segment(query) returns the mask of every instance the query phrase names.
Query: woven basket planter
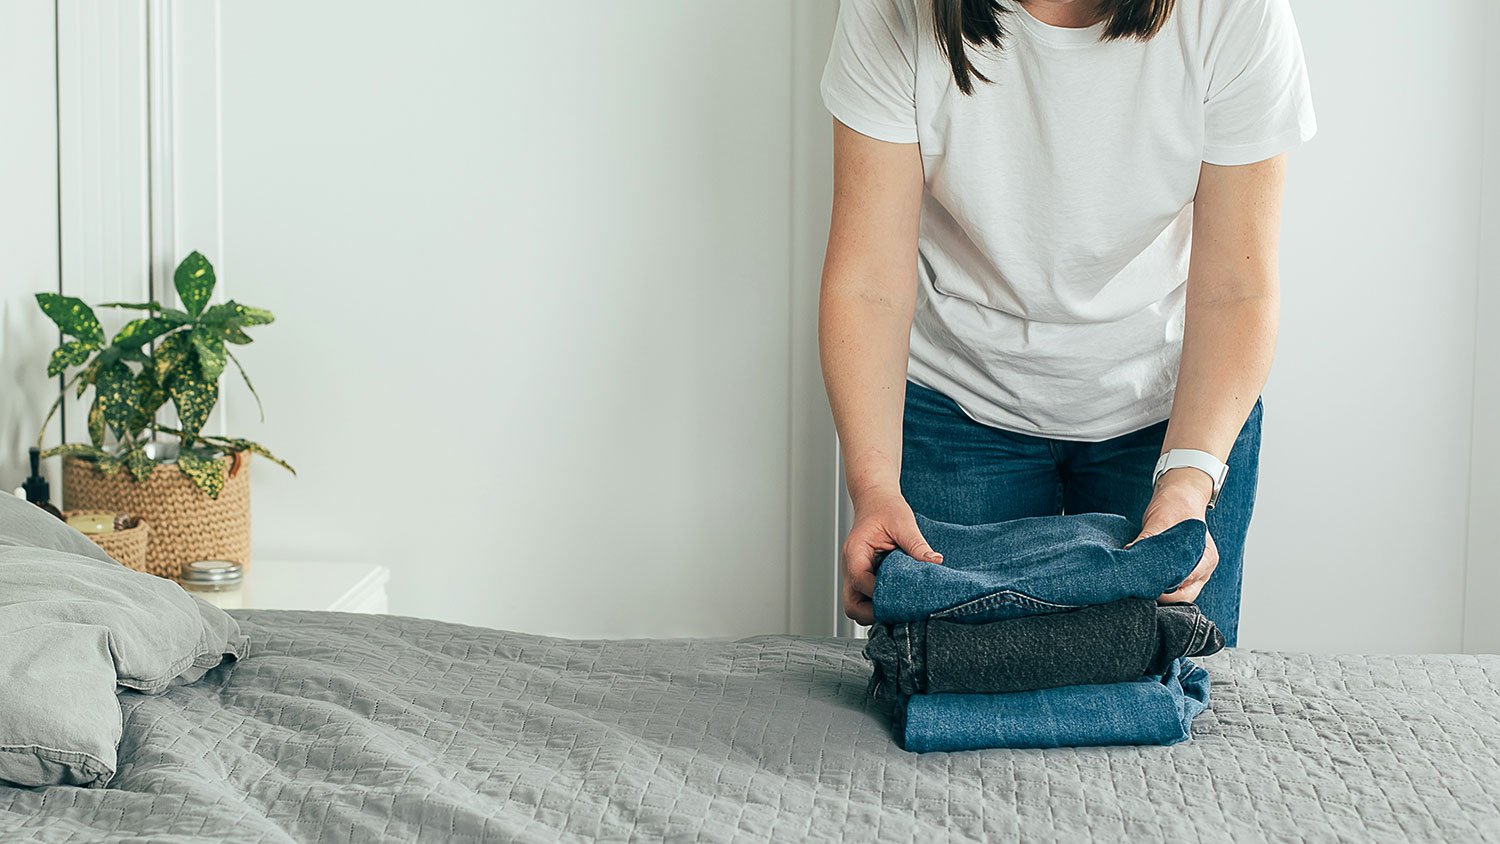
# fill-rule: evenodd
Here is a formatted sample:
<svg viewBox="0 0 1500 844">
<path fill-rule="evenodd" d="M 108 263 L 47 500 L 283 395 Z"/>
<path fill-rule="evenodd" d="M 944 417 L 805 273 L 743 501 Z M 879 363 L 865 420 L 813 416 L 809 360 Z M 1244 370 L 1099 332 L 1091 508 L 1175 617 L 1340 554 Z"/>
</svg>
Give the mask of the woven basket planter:
<svg viewBox="0 0 1500 844">
<path fill-rule="evenodd" d="M 149 525 L 145 570 L 175 578 L 183 563 L 207 559 L 230 560 L 249 568 L 251 549 L 249 454 L 243 454 L 238 458 L 221 458 L 233 464 L 226 469 L 228 476 L 218 498 L 214 500 L 200 490 L 173 465 L 158 465 L 147 479 L 137 483 L 126 470 L 106 474 L 91 462 L 76 458 L 65 458 L 63 470 L 63 494 L 65 505 L 69 510 L 97 510 L 136 515 Z"/>
<path fill-rule="evenodd" d="M 149 562 L 148 555 L 149 525 L 143 520 L 137 520 L 136 524 L 132 527 L 107 533 L 85 535 L 115 560 L 128 568 L 163 577 L 174 577 L 175 573 Z M 64 511 L 64 517 L 70 517 L 82 511 Z"/>
</svg>

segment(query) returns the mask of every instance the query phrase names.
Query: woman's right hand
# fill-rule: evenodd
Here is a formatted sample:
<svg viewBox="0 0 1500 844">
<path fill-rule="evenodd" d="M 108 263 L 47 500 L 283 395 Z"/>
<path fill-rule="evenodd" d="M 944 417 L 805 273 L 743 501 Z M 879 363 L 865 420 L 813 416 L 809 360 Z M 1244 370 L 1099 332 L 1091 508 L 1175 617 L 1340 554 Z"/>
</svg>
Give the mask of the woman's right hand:
<svg viewBox="0 0 1500 844">
<path fill-rule="evenodd" d="M 867 625 L 873 623 L 873 600 L 876 560 L 880 555 L 897 548 L 919 561 L 941 564 L 943 556 L 932 549 L 919 530 L 912 510 L 900 493 L 893 491 L 862 496 L 854 500 L 854 524 L 843 544 L 841 554 L 843 568 L 842 599 L 846 615 L 858 623 Z"/>
</svg>

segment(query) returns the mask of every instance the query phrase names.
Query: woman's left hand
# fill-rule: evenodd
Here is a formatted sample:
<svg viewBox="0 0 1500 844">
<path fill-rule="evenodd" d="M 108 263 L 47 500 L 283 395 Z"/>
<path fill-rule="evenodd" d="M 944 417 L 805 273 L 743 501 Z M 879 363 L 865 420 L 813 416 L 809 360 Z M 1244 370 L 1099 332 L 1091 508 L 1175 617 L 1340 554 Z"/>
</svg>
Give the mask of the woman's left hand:
<svg viewBox="0 0 1500 844">
<path fill-rule="evenodd" d="M 1183 521 L 1191 519 L 1204 520 L 1208 501 L 1212 490 L 1212 482 L 1205 473 L 1193 468 L 1172 469 L 1162 475 L 1143 517 L 1142 533 L 1131 543 L 1161 533 Z M 1181 584 L 1158 598 L 1158 603 L 1194 602 L 1219 563 L 1219 554 L 1212 536 L 1207 534 L 1205 551 L 1198 564 Z"/>
</svg>

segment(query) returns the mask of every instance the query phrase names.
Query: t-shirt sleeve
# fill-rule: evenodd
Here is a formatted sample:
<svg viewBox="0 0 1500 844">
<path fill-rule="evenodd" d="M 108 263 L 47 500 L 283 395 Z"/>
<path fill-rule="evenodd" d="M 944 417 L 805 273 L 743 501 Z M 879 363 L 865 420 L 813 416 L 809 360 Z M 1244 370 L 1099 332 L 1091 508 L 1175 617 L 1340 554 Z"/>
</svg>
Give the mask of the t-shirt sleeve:
<svg viewBox="0 0 1500 844">
<path fill-rule="evenodd" d="M 1316 132 L 1316 123 L 1302 46 L 1288 0 L 1240 0 L 1223 21 L 1212 56 L 1205 106 L 1205 135 L 1204 160 L 1210 164 L 1237 165 L 1259 162 L 1287 151 L 1310 139 Z"/>
<path fill-rule="evenodd" d="M 836 119 L 857 132 L 879 140 L 898 143 L 917 143 L 915 95 L 915 32 L 914 9 L 901 7 L 902 0 L 842 0 L 830 51 L 820 85 L 824 105 Z"/>
</svg>

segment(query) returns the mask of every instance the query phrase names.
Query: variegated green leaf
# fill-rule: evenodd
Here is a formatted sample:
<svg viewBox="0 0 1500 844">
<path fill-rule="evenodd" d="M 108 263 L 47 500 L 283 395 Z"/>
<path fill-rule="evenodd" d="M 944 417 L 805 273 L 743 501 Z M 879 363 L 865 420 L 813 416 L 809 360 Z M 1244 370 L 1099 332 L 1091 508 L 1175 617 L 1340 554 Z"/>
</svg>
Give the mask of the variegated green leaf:
<svg viewBox="0 0 1500 844">
<path fill-rule="evenodd" d="M 115 345 L 109 345 L 100 350 L 98 357 L 101 369 L 108 367 L 125 358 L 127 350 Z"/>
<path fill-rule="evenodd" d="M 289 464 L 277 457 L 268 450 L 259 444 L 245 439 L 224 437 L 216 439 L 224 444 L 229 451 L 248 451 L 260 456 L 296 475 L 295 469 Z"/>
<path fill-rule="evenodd" d="M 151 317 L 130 321 L 115 334 L 113 345 L 125 350 L 138 350 L 157 338 L 179 326 L 181 324 L 159 317 Z"/>
<path fill-rule="evenodd" d="M 136 482 L 143 482 L 151 476 L 157 464 L 141 448 L 133 448 L 124 455 L 123 462 Z"/>
<path fill-rule="evenodd" d="M 167 400 L 167 394 L 156 379 L 154 368 L 147 367 L 142 369 L 136 376 L 137 400 L 137 416 L 133 419 L 131 427 L 135 431 L 144 430 L 154 422 L 156 413 Z"/>
<path fill-rule="evenodd" d="M 103 411 L 103 404 L 97 396 L 91 405 L 87 419 L 87 426 L 91 441 L 95 447 L 103 448 L 105 444 L 106 420 Z"/>
<path fill-rule="evenodd" d="M 152 359 L 143 351 L 138 349 L 130 349 L 128 350 L 122 350 L 118 356 L 120 360 L 142 364 L 144 366 L 151 366 L 153 363 Z"/>
<path fill-rule="evenodd" d="M 198 434 L 218 400 L 218 388 L 216 382 L 204 380 L 196 367 L 183 366 L 175 370 L 167 383 L 167 391 L 176 409 L 187 442 L 191 442 Z"/>
<path fill-rule="evenodd" d="M 270 324 L 275 321 L 274 315 L 268 310 L 249 306 L 239 305 L 239 324 L 243 326 L 252 326 Z"/>
<path fill-rule="evenodd" d="M 53 321 L 65 335 L 73 337 L 90 348 L 98 348 L 104 344 L 104 332 L 91 308 L 78 298 L 52 293 L 37 293 L 35 298 L 46 316 Z"/>
<path fill-rule="evenodd" d="M 265 422 L 265 417 L 263 405 L 257 391 L 249 378 L 247 373 L 238 359 L 233 353 L 226 351 L 229 360 L 233 362 L 241 377 L 243 382 L 256 401 L 261 421 Z"/>
<path fill-rule="evenodd" d="M 101 413 L 105 422 L 118 438 L 125 438 L 138 411 L 139 405 L 134 374 L 125 363 L 116 362 L 101 369 L 95 383 L 96 404 L 101 405 Z"/>
<path fill-rule="evenodd" d="M 141 303 L 113 302 L 100 303 L 97 307 L 104 308 L 136 310 L 161 312 L 165 308 L 158 302 L 154 300 Z"/>
<path fill-rule="evenodd" d="M 225 342 L 237 345 L 247 345 L 253 342 L 253 339 L 237 326 L 231 325 L 219 326 L 220 334 Z"/>
<path fill-rule="evenodd" d="M 217 499 L 223 487 L 225 481 L 226 461 L 216 458 L 204 457 L 191 451 L 185 450 L 179 454 L 177 464 L 180 472 L 191 480 L 197 487 L 211 498 Z"/>
<path fill-rule="evenodd" d="M 76 390 L 76 397 L 81 397 L 87 388 L 93 385 L 103 364 L 102 355 L 95 358 L 79 373 Z"/>
<path fill-rule="evenodd" d="M 56 456 L 79 457 L 99 461 L 110 457 L 102 448 L 81 444 L 62 444 L 42 451 L 40 455 L 43 459 Z"/>
<path fill-rule="evenodd" d="M 161 303 L 154 301 L 142 303 L 111 302 L 101 304 L 96 307 L 107 308 L 136 310 L 153 312 L 162 318 L 177 324 L 185 324 L 193 320 L 186 312 L 176 309 L 162 307 Z"/>
<path fill-rule="evenodd" d="M 162 384 L 167 384 L 174 373 L 187 364 L 194 354 L 189 332 L 179 332 L 168 335 L 156 348 L 154 354 L 154 367 L 157 380 Z"/>
<path fill-rule="evenodd" d="M 268 310 L 243 305 L 232 300 L 210 307 L 202 316 L 201 321 L 210 324 L 244 327 L 274 323 L 274 315 Z"/>
<path fill-rule="evenodd" d="M 184 309 L 189 315 L 195 317 L 202 313 L 210 299 L 215 285 L 215 277 L 212 265 L 201 253 L 194 251 L 181 262 L 174 272 L 174 285 Z"/>
<path fill-rule="evenodd" d="M 217 382 L 226 365 L 226 352 L 224 338 L 208 329 L 200 327 L 193 330 L 190 334 L 192 344 L 196 350 L 202 377 L 208 382 Z"/>
<path fill-rule="evenodd" d="M 93 353 L 94 348 L 79 341 L 67 341 L 54 350 L 49 361 L 47 372 L 49 377 L 55 377 L 62 374 L 69 368 L 85 363 Z"/>
</svg>

